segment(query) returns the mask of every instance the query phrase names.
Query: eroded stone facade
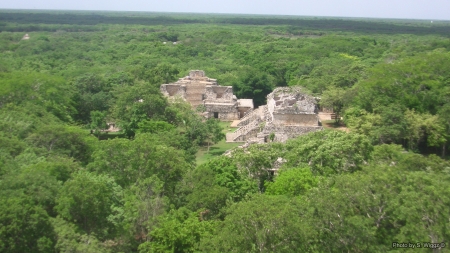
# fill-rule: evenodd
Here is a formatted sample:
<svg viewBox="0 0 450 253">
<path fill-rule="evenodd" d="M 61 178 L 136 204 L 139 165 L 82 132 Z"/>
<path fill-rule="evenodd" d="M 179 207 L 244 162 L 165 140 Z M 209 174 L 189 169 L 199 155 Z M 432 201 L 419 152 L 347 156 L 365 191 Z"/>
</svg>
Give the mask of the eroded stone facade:
<svg viewBox="0 0 450 253">
<path fill-rule="evenodd" d="M 253 101 L 250 99 L 246 99 L 238 100 L 234 94 L 232 86 L 219 86 L 216 79 L 208 78 L 203 70 L 194 70 L 190 72 L 188 76 L 181 78 L 175 83 L 165 84 L 161 85 L 160 90 L 166 96 L 170 98 L 178 97 L 190 103 L 195 108 L 201 105 L 203 105 L 205 109 L 205 116 L 209 118 L 217 118 L 224 121 L 228 121 L 237 120 L 243 117 L 247 111 L 253 109 Z"/>
<path fill-rule="evenodd" d="M 233 133 L 227 134 L 227 142 L 265 143 L 270 141 L 270 135 L 273 134 L 273 141 L 280 142 L 284 142 L 288 139 L 294 138 L 300 135 L 315 131 L 322 129 L 318 115 L 318 109 L 316 99 L 304 93 L 300 87 L 284 87 L 277 88 L 267 96 L 267 105 L 261 106 L 249 112 L 242 118 L 238 124 L 239 128 Z"/>
</svg>

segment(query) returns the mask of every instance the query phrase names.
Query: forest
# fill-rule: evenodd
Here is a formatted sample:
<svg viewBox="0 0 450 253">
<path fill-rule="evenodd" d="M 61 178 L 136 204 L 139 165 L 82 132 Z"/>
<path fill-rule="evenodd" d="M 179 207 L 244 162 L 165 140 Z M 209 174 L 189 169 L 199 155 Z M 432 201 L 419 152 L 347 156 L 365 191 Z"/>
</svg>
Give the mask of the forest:
<svg viewBox="0 0 450 253">
<path fill-rule="evenodd" d="M 450 21 L 400 20 L 279 16 L 192 14 L 127 12 L 24 11 L 0 10 L 0 252 L 137 252 L 141 253 L 172 252 L 450 252 L 450 68 Z M 337 116 L 333 127 L 345 127 L 348 131 L 329 128 L 280 143 L 274 142 L 234 150 L 231 156 L 217 155 L 200 163 L 198 156 L 205 147 L 223 140 L 224 124 L 213 119 L 205 120 L 188 104 L 182 101 L 170 102 L 160 93 L 159 85 L 175 81 L 195 69 L 204 70 L 209 77 L 218 78 L 218 84 L 232 86 L 237 98 L 253 98 L 255 106 L 263 105 L 267 95 L 278 86 L 302 86 L 309 94 L 320 98 L 320 106 L 333 109 Z M 275 176 L 268 171 L 280 157 L 286 161 Z M 108 134 L 103 131 L 113 121 L 122 131 Z"/>
</svg>

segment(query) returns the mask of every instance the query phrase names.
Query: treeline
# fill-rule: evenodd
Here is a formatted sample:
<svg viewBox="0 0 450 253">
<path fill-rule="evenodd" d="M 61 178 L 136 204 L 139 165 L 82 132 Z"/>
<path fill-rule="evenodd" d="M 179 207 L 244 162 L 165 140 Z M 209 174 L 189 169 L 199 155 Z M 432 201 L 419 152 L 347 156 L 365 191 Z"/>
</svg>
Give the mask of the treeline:
<svg viewBox="0 0 450 253">
<path fill-rule="evenodd" d="M 278 26 L 289 26 L 309 30 L 317 30 L 333 32 L 355 32 L 365 34 L 408 34 L 423 35 L 436 34 L 444 36 L 448 36 L 450 30 L 450 26 L 447 22 L 441 21 L 432 24 L 427 21 L 413 22 L 406 20 L 391 20 L 388 22 L 381 20 L 333 18 L 320 18 L 284 16 L 239 15 L 183 14 L 146 13 L 138 12 L 134 13 L 98 12 L 69 12 L 65 13 L 60 11 L 50 12 L 37 12 L 27 13 L 15 11 L 2 11 L 0 17 L 0 21 L 21 24 L 49 24 L 82 25 L 118 24 L 133 25 L 170 25 L 193 24 L 223 24 L 267 26 L 271 25 Z M 22 31 L 10 26 L 3 26 L 1 31 Z"/>
<path fill-rule="evenodd" d="M 3 27 L 35 26 L 49 31 L 29 32 L 30 40 L 21 40 L 25 32 L 0 32 L 0 225 L 0 252 L 373 252 L 393 251 L 392 242 L 431 242 L 441 253 L 449 250 L 439 246 L 449 241 L 449 171 L 448 152 L 450 137 L 450 76 L 447 68 L 450 64 L 450 41 L 446 35 L 364 34 L 300 28 L 286 25 L 252 26 L 230 24 L 134 25 L 101 24 L 93 26 L 16 23 L 3 21 Z M 159 91 L 160 84 L 172 82 L 187 74 L 190 69 L 201 69 L 224 85 L 231 85 L 239 98 L 253 98 L 256 105 L 264 104 L 266 95 L 278 86 L 302 85 L 309 93 L 321 98 L 320 106 L 333 108 L 337 116 L 336 125 L 347 125 L 349 132 L 327 130 L 309 134 L 284 143 L 270 143 L 237 150 L 201 165 L 195 163 L 198 148 L 223 139 L 218 121 L 203 119 L 183 101 L 169 102 Z M 122 129 L 121 133 L 105 135 L 102 131 L 111 121 Z M 275 176 L 268 170 L 280 165 L 279 173 Z M 79 27 L 98 29 L 94 32 L 78 31 Z M 55 14 L 40 14 L 46 18 Z M 119 20 L 120 14 L 110 14 Z"/>
</svg>

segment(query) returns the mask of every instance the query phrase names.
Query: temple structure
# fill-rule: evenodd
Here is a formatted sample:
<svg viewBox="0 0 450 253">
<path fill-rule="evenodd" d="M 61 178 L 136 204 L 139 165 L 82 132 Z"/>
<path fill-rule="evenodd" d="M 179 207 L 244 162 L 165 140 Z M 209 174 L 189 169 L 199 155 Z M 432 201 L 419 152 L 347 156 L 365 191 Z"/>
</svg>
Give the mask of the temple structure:
<svg viewBox="0 0 450 253">
<path fill-rule="evenodd" d="M 253 109 L 253 99 L 237 99 L 233 92 L 232 86 L 219 86 L 216 79 L 208 78 L 203 70 L 192 70 L 187 77 L 180 78 L 176 83 L 165 84 L 161 85 L 160 89 L 163 94 L 168 97 L 171 98 L 179 97 L 188 102 L 195 108 L 199 106 L 204 106 L 205 112 L 205 116 L 209 118 L 213 117 L 225 121 L 230 121 L 237 120 L 245 116 L 245 114 Z"/>
<path fill-rule="evenodd" d="M 309 96 L 302 91 L 301 87 L 279 87 L 267 96 L 267 104 L 259 107 L 249 112 L 242 118 L 238 124 L 239 128 L 235 132 L 227 134 L 226 138 L 227 142 L 265 143 L 271 141 L 282 142 L 306 133 L 323 129 L 318 114 L 318 108 L 316 98 Z"/>
<path fill-rule="evenodd" d="M 267 95 L 267 104 L 254 109 L 253 103 L 253 99 L 237 99 L 233 92 L 232 86 L 219 86 L 216 79 L 208 78 L 202 70 L 192 70 L 187 77 L 180 78 L 176 83 L 165 84 L 161 85 L 160 89 L 163 94 L 170 98 L 180 98 L 188 102 L 195 108 L 203 106 L 205 118 L 217 118 L 224 121 L 237 121 L 234 123 L 239 127 L 234 133 L 227 133 L 225 141 L 229 142 L 264 143 L 273 141 L 282 142 L 306 133 L 323 129 L 318 115 L 319 109 L 317 105 L 317 98 L 308 95 L 303 91 L 301 87 L 281 87 L 277 88 L 271 93 Z"/>
</svg>

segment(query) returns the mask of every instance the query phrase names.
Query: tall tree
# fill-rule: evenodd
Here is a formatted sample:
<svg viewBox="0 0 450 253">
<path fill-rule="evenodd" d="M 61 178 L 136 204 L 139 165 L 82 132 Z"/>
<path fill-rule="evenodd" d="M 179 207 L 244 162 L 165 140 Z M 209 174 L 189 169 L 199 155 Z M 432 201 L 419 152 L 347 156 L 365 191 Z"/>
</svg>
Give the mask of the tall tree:
<svg viewBox="0 0 450 253">
<path fill-rule="evenodd" d="M 115 183 L 113 179 L 105 175 L 98 175 L 85 171 L 78 171 L 73 177 L 64 184 L 56 201 L 57 203 L 56 210 L 61 217 L 68 221 L 76 224 L 88 234 L 94 233 L 100 238 L 104 239 L 113 237 L 118 225 L 121 220 L 122 198 L 122 188 Z"/>
</svg>

